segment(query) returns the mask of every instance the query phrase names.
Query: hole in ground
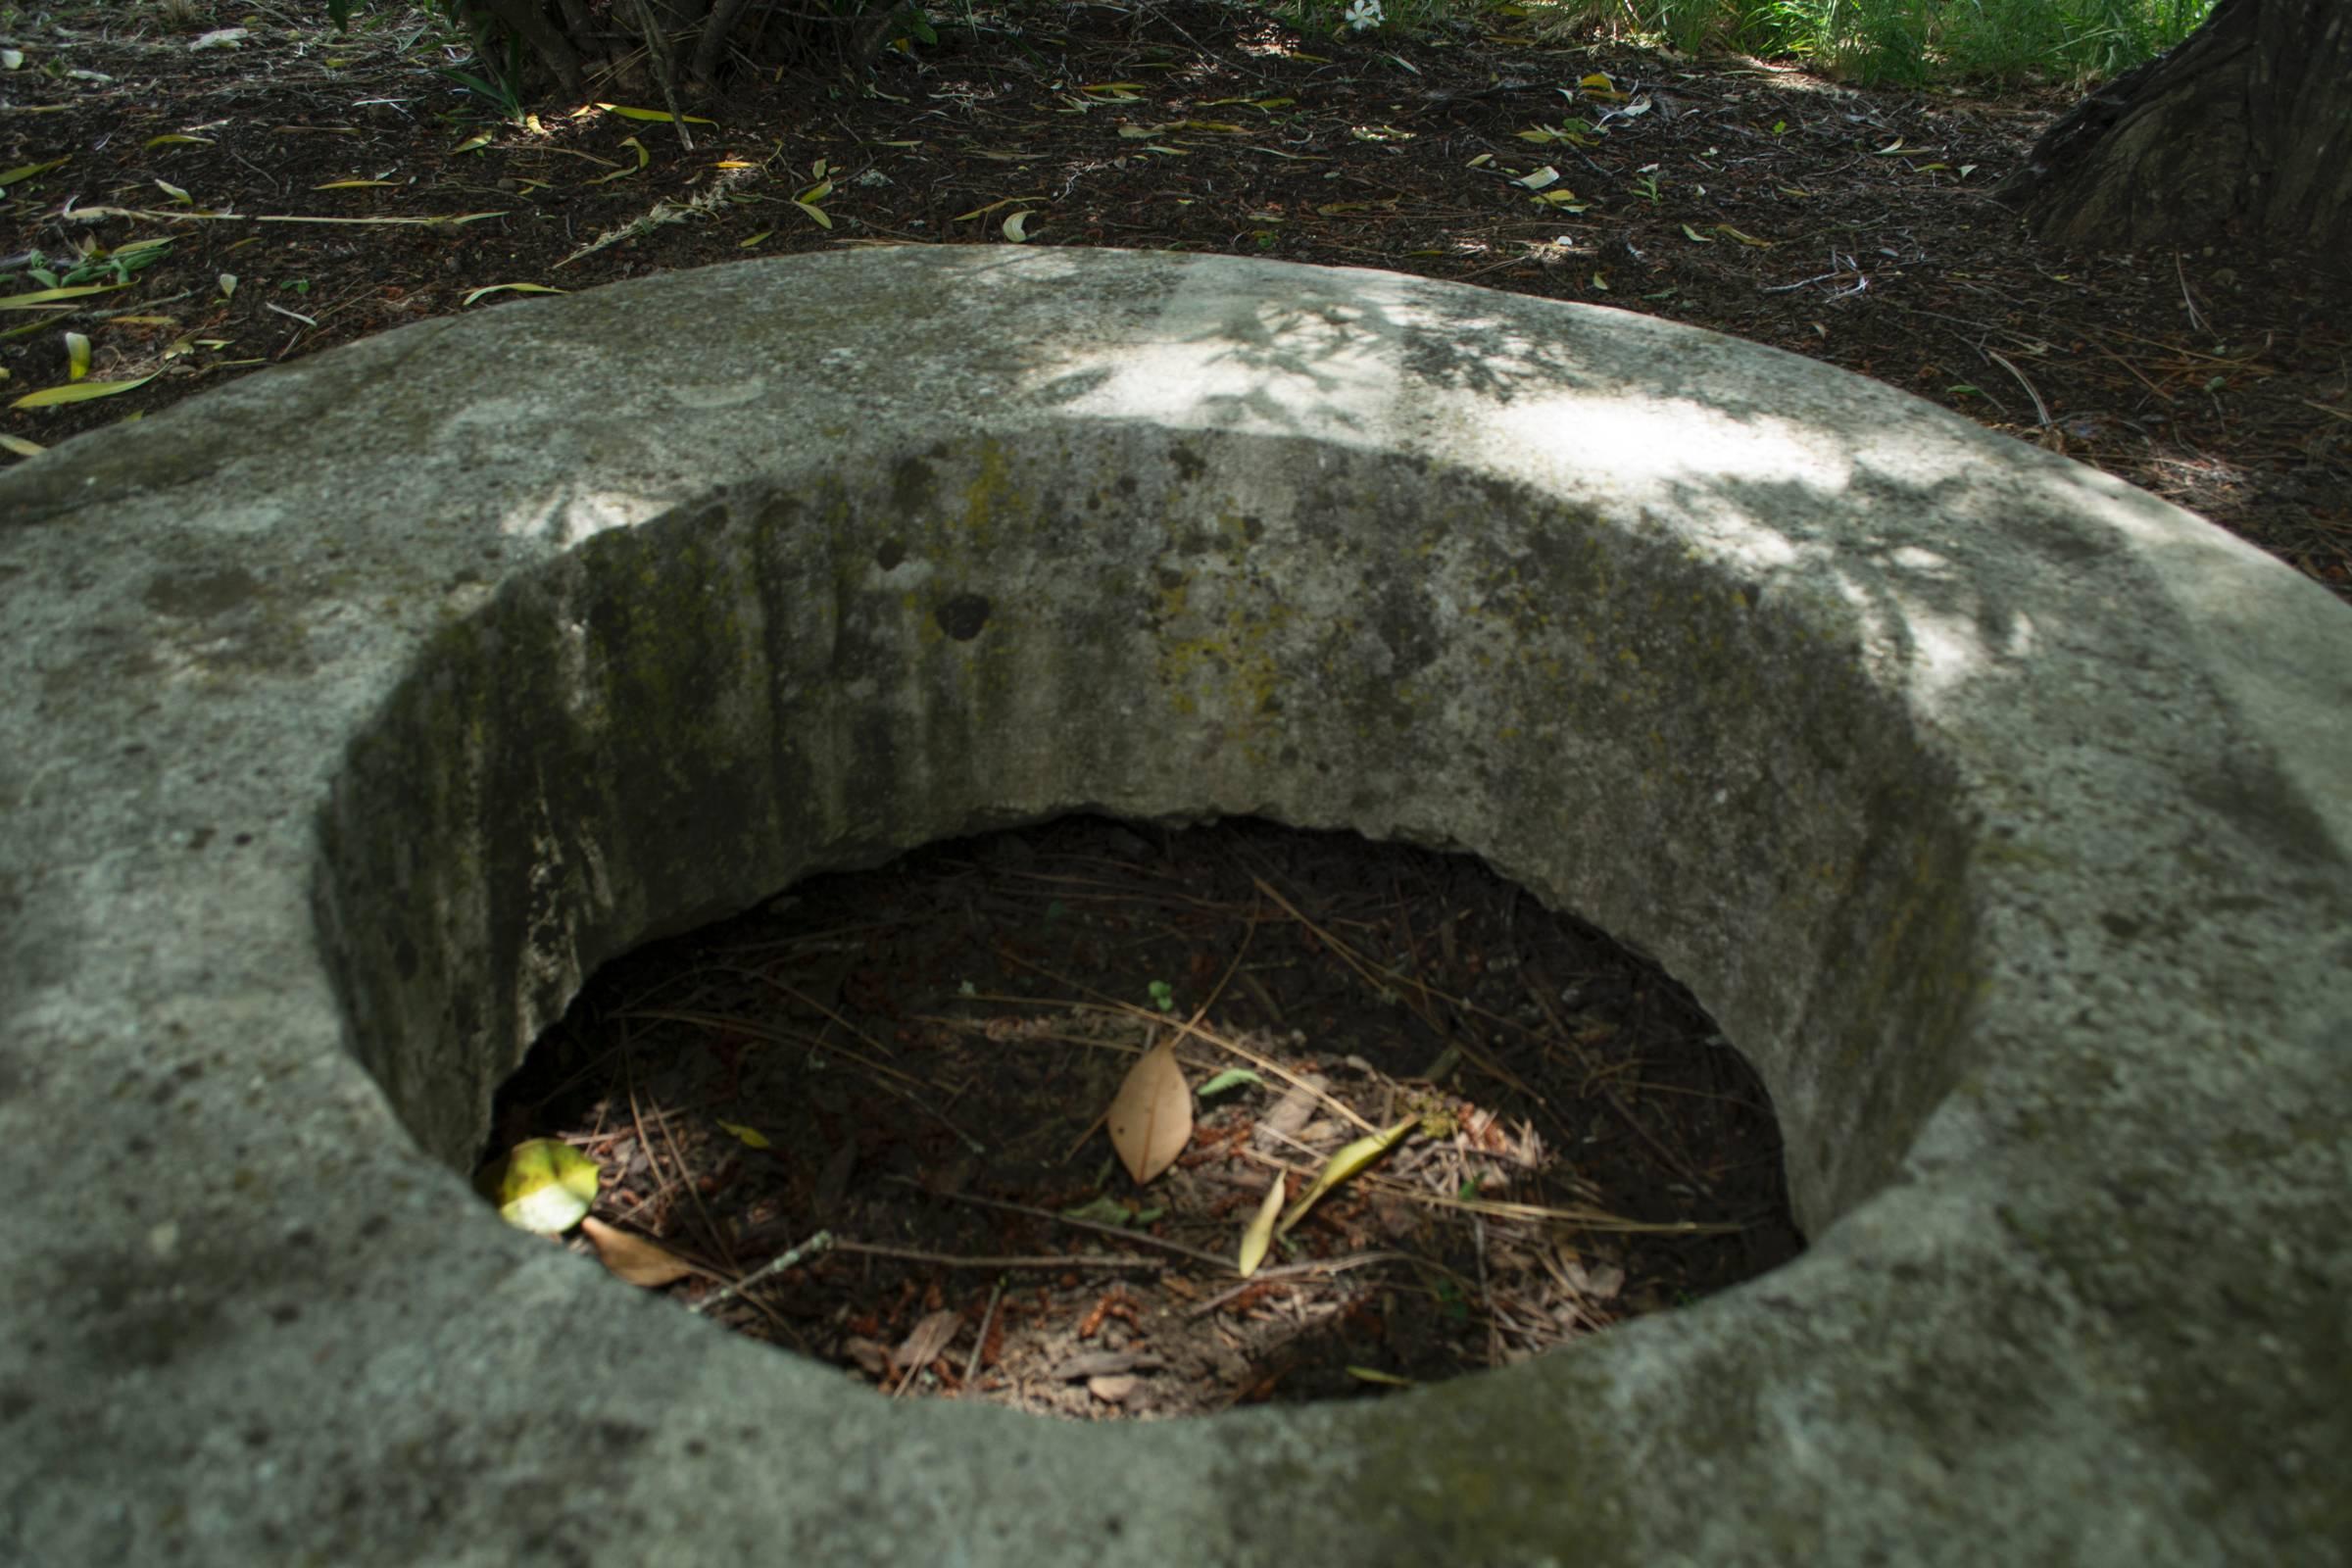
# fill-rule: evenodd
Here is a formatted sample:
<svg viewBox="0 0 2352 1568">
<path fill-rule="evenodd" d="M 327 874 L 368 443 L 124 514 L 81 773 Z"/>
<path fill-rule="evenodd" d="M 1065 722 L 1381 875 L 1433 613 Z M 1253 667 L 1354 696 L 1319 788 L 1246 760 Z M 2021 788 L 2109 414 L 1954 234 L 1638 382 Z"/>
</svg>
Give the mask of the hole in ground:
<svg viewBox="0 0 2352 1568">
<path fill-rule="evenodd" d="M 1366 1396 L 1512 1362 L 1758 1275 L 1798 1251 L 1767 1093 L 1681 986 L 1592 928 L 1553 913 L 1472 858 L 1246 820 L 1176 830 L 1082 817 L 929 847 L 877 870 L 813 877 L 745 916 L 643 949 L 604 968 L 500 1093 L 492 1151 L 553 1137 L 587 1152 L 603 1173 L 596 1219 L 660 1247 L 688 1270 L 659 1290 L 741 1332 L 830 1362 L 896 1395 L 985 1398 L 1036 1413 L 1098 1419 L 1200 1415 L 1239 1404 Z M 1102 1118 L 1142 1052 L 1172 1039 L 1195 1100 L 1193 1135 L 1172 1167 L 1139 1187 L 1114 1153 Z M 1295 1202 L 1345 1144 L 1402 1121 L 1411 1128 L 1382 1160 L 1320 1198 L 1247 1280 L 1233 1266 L 1241 1235 L 1278 1175 Z M 781 1254 L 803 1259 L 736 1288 Z"/>
</svg>

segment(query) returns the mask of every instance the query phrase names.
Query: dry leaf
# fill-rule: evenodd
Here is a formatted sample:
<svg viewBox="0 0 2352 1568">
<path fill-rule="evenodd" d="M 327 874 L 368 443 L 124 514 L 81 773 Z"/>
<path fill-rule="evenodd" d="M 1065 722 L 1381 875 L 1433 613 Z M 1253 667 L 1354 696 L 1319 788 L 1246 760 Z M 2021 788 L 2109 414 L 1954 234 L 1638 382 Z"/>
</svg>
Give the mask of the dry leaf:
<svg viewBox="0 0 2352 1568">
<path fill-rule="evenodd" d="M 1132 1375 L 1095 1377 L 1088 1381 L 1089 1392 L 1096 1398 L 1105 1403 L 1115 1405 L 1123 1402 L 1135 1392 L 1140 1380 Z"/>
<path fill-rule="evenodd" d="M 1128 1073 L 1107 1113 L 1108 1130 L 1115 1149 L 1133 1180 L 1142 1186 L 1165 1170 L 1189 1142 L 1193 1131 L 1192 1096 L 1175 1058 L 1173 1041 L 1147 1052 Z"/>
<path fill-rule="evenodd" d="M 1271 1245 L 1275 1224 L 1281 1212 L 1286 1184 L 1278 1173 L 1270 1187 L 1252 1220 L 1246 1229 L 1240 1245 L 1238 1259 L 1238 1272 L 1245 1280 L 1252 1275 L 1263 1260 Z"/>
<path fill-rule="evenodd" d="M 611 1273 L 627 1283 L 646 1288 L 659 1288 L 694 1273 L 693 1267 L 653 1243 L 589 1216 L 581 1220 L 580 1229 L 596 1247 L 600 1259 Z"/>
<path fill-rule="evenodd" d="M 892 1354 L 892 1361 L 901 1368 L 911 1370 L 926 1365 L 944 1351 L 955 1336 L 961 1320 L 960 1312 L 944 1308 L 922 1318 Z"/>
<path fill-rule="evenodd" d="M 1328 1079 L 1318 1073 L 1301 1075 L 1265 1116 L 1261 1117 L 1253 1134 L 1253 1141 L 1259 1148 L 1271 1148 L 1285 1139 L 1298 1139 L 1328 1087 Z"/>
</svg>

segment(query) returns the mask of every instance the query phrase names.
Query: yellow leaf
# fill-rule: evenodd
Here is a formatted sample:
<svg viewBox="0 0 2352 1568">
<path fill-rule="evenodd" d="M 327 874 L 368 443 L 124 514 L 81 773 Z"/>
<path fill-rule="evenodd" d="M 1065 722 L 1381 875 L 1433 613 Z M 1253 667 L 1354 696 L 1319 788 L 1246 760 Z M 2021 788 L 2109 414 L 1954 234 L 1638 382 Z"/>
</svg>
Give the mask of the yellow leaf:
<svg viewBox="0 0 2352 1568">
<path fill-rule="evenodd" d="M 1305 1194 L 1282 1215 L 1277 1234 L 1288 1233 L 1326 1193 L 1359 1173 L 1384 1154 L 1419 1122 L 1416 1117 L 1405 1119 L 1387 1129 L 1352 1142 L 1333 1155 Z"/>
<path fill-rule="evenodd" d="M 595 107 L 630 120 L 642 122 L 670 122 L 673 117 L 666 112 L 599 102 Z M 715 124 L 713 120 L 688 115 L 682 117 L 687 123 Z"/>
<path fill-rule="evenodd" d="M 654 1243 L 612 1226 L 590 1215 L 580 1221 L 581 1230 L 596 1248 L 601 1260 L 611 1273 L 627 1283 L 645 1288 L 659 1288 L 694 1273 L 694 1268 Z"/>
<path fill-rule="evenodd" d="M 816 183 L 801 193 L 794 200 L 806 204 L 812 204 L 820 202 L 832 193 L 835 184 L 829 179 L 820 179 Z"/>
<path fill-rule="evenodd" d="M 1726 234 L 1744 245 L 1755 248 L 1772 248 L 1773 242 L 1757 238 L 1728 224 L 1716 224 L 1718 232 Z"/>
<path fill-rule="evenodd" d="M 12 434 L 0 433 L 0 448 L 24 458 L 35 457 L 46 449 L 38 443 Z"/>
<path fill-rule="evenodd" d="M 1265 1257 L 1273 1239 L 1275 1224 L 1281 1213 L 1285 1192 L 1285 1181 L 1278 1173 L 1241 1240 L 1238 1257 L 1238 1273 L 1245 1279 L 1252 1275 Z"/>
<path fill-rule="evenodd" d="M 89 401 L 129 391 L 155 378 L 152 374 L 125 381 L 74 381 L 28 394 L 8 405 L 12 409 L 43 408 Z"/>
<path fill-rule="evenodd" d="M 460 143 L 453 151 L 458 154 L 462 154 L 480 150 L 492 144 L 493 138 L 492 133 L 484 131 L 476 134 Z"/>
<path fill-rule="evenodd" d="M 739 248 L 749 249 L 758 246 L 774 232 L 772 229 L 760 232 L 738 242 Z"/>
<path fill-rule="evenodd" d="M 188 134 L 172 133 L 158 135 L 149 139 L 143 144 L 145 148 L 152 148 L 168 145 L 184 145 L 207 146 L 212 145 L 211 139 Z"/>
<path fill-rule="evenodd" d="M 555 1235 L 570 1228 L 586 1215 L 599 1188 L 599 1171 L 594 1162 L 565 1144 L 554 1139 L 535 1139 L 519 1145 L 483 1173 L 479 1183 L 509 1224 L 539 1234 Z"/>
<path fill-rule="evenodd" d="M 74 331 L 67 331 L 64 336 L 68 356 L 69 377 L 70 381 L 80 381 L 87 375 L 91 357 L 91 343 L 87 335 Z"/>
<path fill-rule="evenodd" d="M 764 1134 L 748 1125 L 719 1120 L 717 1124 L 721 1129 L 748 1147 L 757 1150 L 764 1150 L 771 1147 L 770 1141 Z"/>
<path fill-rule="evenodd" d="M 1107 1113 L 1109 1137 L 1133 1180 L 1142 1186 L 1170 1166 L 1191 1138 L 1193 1127 L 1192 1098 L 1170 1042 L 1146 1052 L 1127 1074 Z"/>
<path fill-rule="evenodd" d="M 192 205 L 192 198 L 187 191 L 168 181 L 158 178 L 153 181 L 158 188 L 173 200 L 183 205 Z"/>
<path fill-rule="evenodd" d="M 1680 226 L 1688 239 L 1697 243 L 1714 243 L 1713 239 L 1699 233 L 1689 224 L 1685 223 Z"/>
<path fill-rule="evenodd" d="M 397 186 L 400 182 L 387 180 L 354 178 L 323 183 L 310 187 L 315 190 L 331 190 L 365 188 L 381 188 Z"/>
</svg>

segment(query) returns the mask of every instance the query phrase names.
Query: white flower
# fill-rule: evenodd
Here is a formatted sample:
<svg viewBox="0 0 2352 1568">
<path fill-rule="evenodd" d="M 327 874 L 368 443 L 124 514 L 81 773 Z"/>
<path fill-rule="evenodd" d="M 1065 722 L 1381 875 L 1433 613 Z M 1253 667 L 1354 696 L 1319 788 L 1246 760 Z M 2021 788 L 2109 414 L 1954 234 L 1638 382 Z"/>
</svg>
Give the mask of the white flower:
<svg viewBox="0 0 2352 1568">
<path fill-rule="evenodd" d="M 1345 14 L 1345 21 L 1351 29 L 1361 31 L 1378 25 L 1385 20 L 1380 0 L 1351 0 Z"/>
</svg>

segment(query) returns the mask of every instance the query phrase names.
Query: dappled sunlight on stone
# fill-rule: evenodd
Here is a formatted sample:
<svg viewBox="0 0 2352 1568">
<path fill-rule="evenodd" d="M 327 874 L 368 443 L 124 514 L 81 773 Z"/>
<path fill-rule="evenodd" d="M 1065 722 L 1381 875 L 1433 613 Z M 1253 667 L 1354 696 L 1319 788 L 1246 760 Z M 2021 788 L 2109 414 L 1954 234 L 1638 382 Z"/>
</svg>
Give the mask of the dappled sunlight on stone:
<svg viewBox="0 0 2352 1568">
<path fill-rule="evenodd" d="M 2214 1561 L 2341 1525 L 2343 1195 L 2352 618 L 2322 590 L 2185 515 L 1858 376 L 1657 320 L 1390 276 L 1217 258 L 956 246 L 864 251 L 678 273 L 369 338 L 0 473 L 0 1143 L 21 1165 L 0 1341 L 0 1541 L 28 1560 L 734 1560 L 762 1544 L 817 1561 L 1131 1568 L 1182 1549 L 1201 1562 Z M 931 840 L 1082 809 L 1157 822 L 1248 813 L 1459 849 L 1657 958 L 1770 1088 L 1805 1256 L 1733 1293 L 1501 1373 L 1390 1398 L 1104 1431 L 861 1396 L 819 1369 L 668 1315 L 482 1209 L 459 1177 L 490 1131 L 491 1093 L 598 963 L 632 947 Z M 270 434 L 228 486 L 178 449 L 239 422 Z M 181 648 L 270 650 L 158 699 Z"/>
</svg>

